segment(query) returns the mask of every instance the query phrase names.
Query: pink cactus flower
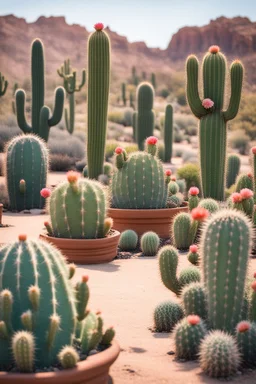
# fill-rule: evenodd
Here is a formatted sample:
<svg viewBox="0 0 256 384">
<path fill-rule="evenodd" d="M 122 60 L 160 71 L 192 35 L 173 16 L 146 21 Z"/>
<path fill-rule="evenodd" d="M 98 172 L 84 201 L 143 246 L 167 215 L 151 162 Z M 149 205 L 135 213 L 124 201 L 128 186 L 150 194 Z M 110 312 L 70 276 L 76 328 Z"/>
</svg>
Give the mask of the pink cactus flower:
<svg viewBox="0 0 256 384">
<path fill-rule="evenodd" d="M 242 197 L 240 193 L 236 192 L 232 194 L 231 197 L 233 203 L 240 203 L 242 201 Z"/>
<path fill-rule="evenodd" d="M 118 155 L 122 153 L 123 153 L 123 148 L 122 147 L 118 147 L 115 149 L 115 153 Z"/>
<path fill-rule="evenodd" d="M 247 175 L 248 177 L 252 179 L 253 177 L 252 173 L 250 171 Z"/>
<path fill-rule="evenodd" d="M 251 150 L 254 155 L 256 155 L 256 145 L 254 148 L 253 146 Z"/>
<path fill-rule="evenodd" d="M 192 245 L 191 245 L 189 249 L 191 253 L 197 253 L 198 251 L 198 246 L 194 244 Z"/>
<path fill-rule="evenodd" d="M 205 109 L 209 109 L 213 107 L 214 106 L 214 102 L 209 98 L 207 98 L 202 101 L 202 105 Z"/>
<path fill-rule="evenodd" d="M 100 23 L 96 23 L 94 26 L 95 30 L 98 31 L 102 31 L 104 28 L 104 24 L 99 22 Z"/>
<path fill-rule="evenodd" d="M 43 198 L 47 198 L 50 197 L 51 193 L 51 190 L 48 188 L 43 188 L 40 192 L 40 193 Z"/>
<path fill-rule="evenodd" d="M 202 207 L 198 207 L 196 208 L 195 208 L 191 211 L 191 215 L 193 219 L 193 220 L 198 221 L 203 221 L 208 218 L 209 215 L 209 211 L 206 209 Z"/>
<path fill-rule="evenodd" d="M 237 326 L 237 331 L 241 333 L 248 331 L 251 327 L 250 323 L 247 321 L 241 321 Z"/>
<path fill-rule="evenodd" d="M 18 236 L 18 240 L 22 242 L 26 241 L 27 239 L 27 235 L 25 234 L 21 234 Z"/>
<path fill-rule="evenodd" d="M 172 181 L 176 181 L 176 176 L 174 174 L 171 178 Z"/>
<path fill-rule="evenodd" d="M 256 281 L 255 281 L 251 284 L 251 288 L 255 291 L 256 291 Z"/>
<path fill-rule="evenodd" d="M 209 47 L 209 52 L 213 54 L 215 54 L 219 52 L 220 50 L 219 46 L 215 45 L 213 45 Z"/>
<path fill-rule="evenodd" d="M 188 317 L 187 315 L 187 320 L 189 324 L 194 326 L 195 325 L 199 324 L 201 320 L 199 316 L 197 315 L 189 315 Z"/>
<path fill-rule="evenodd" d="M 191 187 L 189 190 L 189 194 L 192 196 L 197 196 L 199 193 L 199 189 L 196 187 Z"/>
<path fill-rule="evenodd" d="M 82 277 L 82 281 L 83 283 L 87 283 L 89 279 L 89 276 L 87 275 L 83 275 Z"/>
<path fill-rule="evenodd" d="M 247 188 L 245 188 L 241 190 L 240 193 L 241 196 L 243 200 L 251 198 L 253 195 L 253 191 Z"/>
<path fill-rule="evenodd" d="M 72 184 L 77 182 L 77 181 L 80 176 L 81 175 L 77 172 L 73 171 L 69 171 L 68 173 L 67 171 L 67 178 L 68 182 Z"/>
<path fill-rule="evenodd" d="M 166 176 L 171 176 L 172 172 L 171 170 L 166 170 L 165 173 Z"/>
<path fill-rule="evenodd" d="M 146 143 L 149 145 L 157 145 L 155 144 L 159 141 L 158 140 L 155 136 L 151 136 L 147 138 Z"/>
</svg>

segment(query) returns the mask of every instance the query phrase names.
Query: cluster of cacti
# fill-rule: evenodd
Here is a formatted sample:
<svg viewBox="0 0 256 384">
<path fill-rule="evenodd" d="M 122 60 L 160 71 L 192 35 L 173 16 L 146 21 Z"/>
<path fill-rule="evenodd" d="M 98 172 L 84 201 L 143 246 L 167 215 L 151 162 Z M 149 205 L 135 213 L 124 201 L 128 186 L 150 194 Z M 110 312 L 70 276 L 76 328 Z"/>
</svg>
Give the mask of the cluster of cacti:
<svg viewBox="0 0 256 384">
<path fill-rule="evenodd" d="M 0 71 L 0 97 L 1 97 L 6 93 L 8 86 L 8 82 L 2 74 Z"/>
<path fill-rule="evenodd" d="M 52 366 L 59 362 L 63 368 L 73 368 L 79 360 L 79 355 L 72 346 L 76 329 L 84 329 L 88 316 L 92 317 L 97 316 L 85 310 L 89 297 L 89 290 L 87 285 L 88 277 L 84 276 L 74 289 L 70 281 L 75 272 L 75 266 L 67 264 L 61 253 L 55 248 L 46 242 L 39 240 L 27 240 L 26 235 L 20 235 L 18 241 L 0 248 L 0 304 L 1 310 L 0 333 L 0 369 L 5 370 L 14 364 L 20 372 L 33 372 L 35 368 L 40 369 Z M 102 321 L 101 319 L 100 337 L 94 328 L 90 336 L 95 338 L 97 333 L 97 343 L 89 343 L 89 347 L 82 352 L 87 354 L 100 343 L 111 343 L 114 333 L 111 328 L 111 336 L 109 329 L 104 336 L 102 330 Z M 83 334 L 79 340 L 82 346 Z"/>
<path fill-rule="evenodd" d="M 239 192 L 243 189 L 247 188 L 248 189 L 253 190 L 253 177 L 251 173 L 247 173 L 249 174 L 242 174 L 238 176 L 236 181 L 235 192 Z"/>
<path fill-rule="evenodd" d="M 110 83 L 110 41 L 108 36 L 103 30 L 104 27 L 102 23 L 95 24 L 95 32 L 90 35 L 88 42 L 88 113 L 87 122 L 88 126 L 87 147 L 87 156 L 88 172 L 89 178 L 97 179 L 100 174 L 103 174 L 103 169 L 106 137 L 109 93 Z"/>
<path fill-rule="evenodd" d="M 128 157 L 126 152 L 123 148 L 117 147 L 115 151 L 116 155 L 116 165 L 117 169 L 113 175 L 111 188 L 112 188 L 112 208 L 131 209 L 150 209 L 165 208 L 167 201 L 167 194 L 169 178 L 165 177 L 163 167 L 156 155 L 157 149 L 157 140 L 154 136 L 147 139 L 147 152 L 134 152 Z"/>
<path fill-rule="evenodd" d="M 156 255 L 160 244 L 160 240 L 158 235 L 154 232 L 150 231 L 143 234 L 140 240 L 140 246 L 144 256 L 154 256 Z"/>
<path fill-rule="evenodd" d="M 171 301 L 166 301 L 157 305 L 157 306 L 154 311 L 153 318 L 154 316 L 154 324 L 156 332 L 171 332 L 171 331 L 178 322 L 184 317 L 184 313 L 182 308 L 181 305 L 175 302 Z"/>
<path fill-rule="evenodd" d="M 67 108 L 65 108 L 65 122 L 67 131 L 71 134 L 73 133 L 75 124 L 75 92 L 80 92 L 85 83 L 86 79 L 86 73 L 84 68 L 82 71 L 82 77 L 80 85 L 77 86 L 76 81 L 76 71 L 74 71 L 70 65 L 70 61 L 68 58 L 61 67 L 57 71 L 58 75 L 63 79 L 63 85 L 67 93 L 69 101 L 69 114 Z"/>
<path fill-rule="evenodd" d="M 226 187 L 229 188 L 233 185 L 235 184 L 236 180 L 240 170 L 241 162 L 240 158 L 238 155 L 234 154 L 230 155 L 229 154 L 227 161 L 227 166 L 226 183 Z"/>
<path fill-rule="evenodd" d="M 119 248 L 124 251 L 130 251 L 136 249 L 138 242 L 138 236 L 136 232 L 132 230 L 124 230 L 126 231 L 122 232 L 119 241 Z"/>
<path fill-rule="evenodd" d="M 171 104 L 167 104 L 165 111 L 164 128 L 163 136 L 164 142 L 164 162 L 171 162 L 172 157 L 173 145 L 173 108 Z"/>
<path fill-rule="evenodd" d="M 226 58 L 220 51 L 218 46 L 211 46 L 209 51 L 205 56 L 203 62 L 203 86 L 204 100 L 200 100 L 198 85 L 198 69 L 199 65 L 198 60 L 194 55 L 189 56 L 186 64 L 187 72 L 187 96 L 188 102 L 193 113 L 200 120 L 199 131 L 202 191 L 204 197 L 210 197 L 220 201 L 224 200 L 226 160 L 227 122 L 235 117 L 239 108 L 243 78 L 243 65 L 237 60 L 232 63 L 230 68 L 231 88 L 231 95 L 229 105 L 226 111 L 223 111 L 224 96 L 226 77 Z"/>
<path fill-rule="evenodd" d="M 45 143 L 37 136 L 28 134 L 17 136 L 9 142 L 6 152 L 6 182 L 8 191 L 10 206 L 10 210 L 21 211 L 27 209 L 39 208 L 40 209 L 44 207 L 44 200 L 40 195 L 40 191 L 46 186 L 48 167 L 48 152 Z"/>
<path fill-rule="evenodd" d="M 45 89 L 44 88 L 44 55 L 42 42 L 38 39 L 35 39 L 32 44 L 32 65 L 31 69 L 32 79 L 32 105 L 31 112 L 32 120 L 31 126 L 27 123 L 25 115 L 25 107 L 26 95 L 24 90 L 20 90 L 16 91 L 16 111 L 18 124 L 21 130 L 26 134 L 33 133 L 39 136 L 47 142 L 48 140 L 50 128 L 58 124 L 62 117 L 65 91 L 62 87 L 58 87 L 55 92 L 55 107 L 52 115 L 50 118 L 51 110 L 45 105 L 44 100 Z"/>
<path fill-rule="evenodd" d="M 51 194 L 48 205 L 51 219 L 51 224 L 47 223 L 48 235 L 63 238 L 86 239 L 102 238 L 106 236 L 112 227 L 112 219 L 106 218 L 107 202 L 105 193 L 100 183 L 96 181 L 84 178 L 80 178 L 78 173 L 71 171 L 67 173 L 67 181 L 62 182 L 55 188 Z"/>
</svg>

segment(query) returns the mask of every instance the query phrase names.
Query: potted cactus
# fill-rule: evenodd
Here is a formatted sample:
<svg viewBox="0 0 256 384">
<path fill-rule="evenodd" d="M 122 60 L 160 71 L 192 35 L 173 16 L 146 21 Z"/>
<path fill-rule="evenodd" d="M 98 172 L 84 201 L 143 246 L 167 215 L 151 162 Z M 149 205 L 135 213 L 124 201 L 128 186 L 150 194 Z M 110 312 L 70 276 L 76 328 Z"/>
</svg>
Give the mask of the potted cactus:
<svg viewBox="0 0 256 384">
<path fill-rule="evenodd" d="M 63 256 L 56 248 L 44 241 L 38 240 L 27 240 L 26 235 L 20 235 L 19 240 L 0 249 L 0 300 L 1 310 L 0 333 L 0 383 L 24 383 L 29 384 L 40 383 L 84 383 L 106 384 L 108 380 L 108 372 L 110 365 L 117 359 L 119 352 L 119 345 L 113 340 L 115 332 L 112 327 L 103 332 L 103 321 L 99 313 L 95 314 L 85 309 L 89 298 L 88 276 L 83 276 L 81 281 L 74 288 L 70 281 L 75 273 L 75 266 L 67 264 Z"/>
<path fill-rule="evenodd" d="M 115 149 L 116 157 L 116 165 L 117 169 L 113 175 L 111 187 L 112 191 L 112 205 L 108 212 L 109 216 L 113 218 L 115 228 L 121 232 L 127 229 L 132 229 L 139 235 L 149 231 L 156 232 L 160 238 L 169 238 L 169 229 L 174 216 L 181 211 L 188 211 L 187 205 L 177 193 L 178 189 L 178 184 L 174 192 L 169 186 L 171 173 L 168 169 L 165 174 L 163 167 L 157 156 L 157 137 L 151 136 L 146 141 L 146 151 L 136 152 L 132 153 L 129 157 L 124 149 L 119 147 Z"/>
<path fill-rule="evenodd" d="M 45 222 L 47 233 L 39 236 L 58 247 L 69 260 L 81 264 L 94 264 L 112 261 L 117 253 L 117 248 L 120 235 L 118 231 L 111 229 L 113 222 L 111 218 L 106 218 L 107 200 L 105 192 L 102 186 L 99 182 L 85 178 L 80 178 L 80 174 L 73 171 L 67 172 L 67 181 L 60 184 L 51 192 L 47 187 L 41 191 L 41 195 L 48 199 L 48 209 L 50 214 L 51 222 Z"/>
</svg>

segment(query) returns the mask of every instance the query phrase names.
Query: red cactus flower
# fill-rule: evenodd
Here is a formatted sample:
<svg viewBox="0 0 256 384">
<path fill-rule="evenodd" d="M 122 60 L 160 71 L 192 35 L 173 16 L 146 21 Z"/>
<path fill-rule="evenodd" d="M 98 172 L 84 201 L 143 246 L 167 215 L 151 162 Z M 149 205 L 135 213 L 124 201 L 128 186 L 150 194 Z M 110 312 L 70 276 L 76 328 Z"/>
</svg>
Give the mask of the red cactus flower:
<svg viewBox="0 0 256 384">
<path fill-rule="evenodd" d="M 50 197 L 51 193 L 51 190 L 48 188 L 44 188 L 40 191 L 40 195 L 44 198 L 46 198 Z"/>
<path fill-rule="evenodd" d="M 251 284 L 251 288 L 255 291 L 256 291 L 256 281 L 255 281 Z"/>
<path fill-rule="evenodd" d="M 18 236 L 18 240 L 22 242 L 26 241 L 27 239 L 27 235 L 25 234 L 21 234 Z"/>
<path fill-rule="evenodd" d="M 197 315 L 189 315 L 188 317 L 187 315 L 187 320 L 189 324 L 194 326 L 195 325 L 199 324 L 201 320 L 199 316 Z"/>
<path fill-rule="evenodd" d="M 198 252 L 198 248 L 197 245 L 193 244 L 194 245 L 191 245 L 189 249 L 191 251 L 189 252 L 196 253 Z"/>
<path fill-rule="evenodd" d="M 197 196 L 199 193 L 199 189 L 196 187 L 191 187 L 189 190 L 189 194 L 192 196 Z"/>
<path fill-rule="evenodd" d="M 103 312 L 101 310 L 97 310 L 96 313 L 96 315 L 99 315 Z"/>
<path fill-rule="evenodd" d="M 147 138 L 146 143 L 149 145 L 157 145 L 155 144 L 159 141 L 158 140 L 155 136 L 151 136 Z"/>
<path fill-rule="evenodd" d="M 215 45 L 213 45 L 209 47 L 209 52 L 213 54 L 215 54 L 219 52 L 220 50 L 219 46 Z"/>
<path fill-rule="evenodd" d="M 77 172 L 73 171 L 69 171 L 68 173 L 67 171 L 67 178 L 68 182 L 72 184 L 72 183 L 76 183 L 78 179 L 80 176 L 81 175 Z"/>
<path fill-rule="evenodd" d="M 253 176 L 251 172 L 249 172 L 248 174 L 247 172 L 247 176 L 252 179 L 253 177 Z"/>
<path fill-rule="evenodd" d="M 240 203 L 242 201 L 242 197 L 240 193 L 236 192 L 232 194 L 231 197 L 233 203 Z"/>
<path fill-rule="evenodd" d="M 174 174 L 171 178 L 172 181 L 176 181 L 176 176 Z"/>
<path fill-rule="evenodd" d="M 99 22 L 100 23 L 96 23 L 94 26 L 95 30 L 98 31 L 102 31 L 104 28 L 104 24 Z"/>
<path fill-rule="evenodd" d="M 251 327 L 250 323 L 247 321 L 241 321 L 237 326 L 237 331 L 241 333 L 248 331 Z"/>
<path fill-rule="evenodd" d="M 122 147 L 118 147 L 115 149 L 115 153 L 118 155 L 122 153 L 123 153 L 123 148 Z"/>
<path fill-rule="evenodd" d="M 214 102 L 209 98 L 207 98 L 202 101 L 202 105 L 205 109 L 209 109 L 213 107 L 214 106 Z"/>
<path fill-rule="evenodd" d="M 82 281 L 83 283 L 87 283 L 89 279 L 89 276 L 87 275 L 83 275 L 82 277 Z"/>
<path fill-rule="evenodd" d="M 45 221 L 44 224 L 45 227 L 49 226 L 49 222 L 47 221 Z"/>
<path fill-rule="evenodd" d="M 20 182 L 20 184 L 25 184 L 25 180 L 23 179 L 21 179 Z"/>
<path fill-rule="evenodd" d="M 243 200 L 251 198 L 253 195 L 253 191 L 247 188 L 245 188 L 241 190 L 240 193 L 241 196 Z"/>
<path fill-rule="evenodd" d="M 209 211 L 206 209 L 202 207 L 197 207 L 192 210 L 191 213 L 192 218 L 196 221 L 204 221 L 209 215 Z"/>
<path fill-rule="evenodd" d="M 251 150 L 254 155 L 256 155 L 256 146 L 254 146 L 254 148 L 253 146 Z"/>
<path fill-rule="evenodd" d="M 255 271 L 253 277 L 256 278 L 256 273 Z"/>
<path fill-rule="evenodd" d="M 172 172 L 171 170 L 166 170 L 165 173 L 166 176 L 171 176 Z"/>
</svg>

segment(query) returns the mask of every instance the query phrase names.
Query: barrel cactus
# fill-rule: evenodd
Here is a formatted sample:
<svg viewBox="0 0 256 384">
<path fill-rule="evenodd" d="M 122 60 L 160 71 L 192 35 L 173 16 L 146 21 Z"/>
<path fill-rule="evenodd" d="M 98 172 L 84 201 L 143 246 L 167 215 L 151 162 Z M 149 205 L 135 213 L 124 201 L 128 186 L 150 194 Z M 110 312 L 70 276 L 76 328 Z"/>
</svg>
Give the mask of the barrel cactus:
<svg viewBox="0 0 256 384">
<path fill-rule="evenodd" d="M 139 150 L 144 150 L 144 143 L 147 138 L 153 135 L 154 126 L 154 122 L 155 118 L 153 110 L 154 93 L 154 89 L 151 84 L 145 82 L 140 84 L 137 90 L 137 109 L 138 109 L 136 125 L 136 136 L 138 144 Z"/>
<path fill-rule="evenodd" d="M 239 350 L 240 350 L 241 356 L 244 364 L 250 367 L 256 366 L 256 361 L 255 357 L 256 353 L 256 328 L 255 323 L 251 323 L 247 321 L 242 321 L 237 325 L 236 330 L 236 338 Z"/>
<path fill-rule="evenodd" d="M 17 136 L 11 140 L 8 144 L 6 152 L 6 180 L 11 210 L 19 211 L 36 208 L 40 209 L 44 207 L 45 201 L 40 195 L 40 190 L 44 188 L 47 180 L 48 162 L 48 152 L 44 142 L 39 137 L 29 134 L 25 135 Z"/>
<path fill-rule="evenodd" d="M 158 235 L 154 232 L 150 231 L 145 233 L 144 233 L 141 238 L 140 243 L 141 249 L 144 255 L 147 256 L 155 256 L 158 250 L 160 244 L 160 240 Z"/>
<path fill-rule="evenodd" d="M 236 192 L 240 192 L 241 190 L 246 188 L 252 190 L 253 190 L 253 177 L 251 173 L 246 173 L 248 174 L 241 174 L 241 175 L 237 177 L 235 189 Z"/>
<path fill-rule="evenodd" d="M 158 304 L 154 311 L 154 323 L 156 332 L 171 332 L 171 331 L 178 322 L 184 317 L 184 313 L 182 308 L 181 305 L 175 302 L 171 301 L 165 301 L 159 304 Z"/>
<path fill-rule="evenodd" d="M 126 231 L 122 232 L 120 237 L 118 247 L 123 251 L 130 251 L 136 249 L 138 242 L 138 236 L 136 232 L 132 230 L 124 230 Z"/>
<path fill-rule="evenodd" d="M 192 283 L 188 285 L 186 285 L 182 291 L 182 301 L 184 309 L 185 314 L 186 316 L 191 315 L 198 315 L 200 318 L 205 319 L 207 318 L 207 308 L 206 291 L 203 284 L 196 282 L 197 283 Z"/>
<path fill-rule="evenodd" d="M 240 61 L 236 60 L 231 65 L 230 71 L 231 83 L 231 95 L 229 105 L 226 111 L 223 110 L 227 66 L 225 57 L 220 51 L 219 46 L 211 46 L 203 61 L 203 102 L 200 98 L 198 77 L 199 67 L 198 59 L 193 55 L 189 56 L 186 63 L 187 75 L 187 96 L 188 102 L 193 113 L 200 120 L 199 129 L 201 171 L 202 191 L 204 197 L 210 197 L 220 201 L 224 200 L 224 194 L 226 179 L 225 173 L 226 167 L 227 125 L 228 121 L 234 119 L 238 112 L 240 102 L 243 79 L 243 67 Z"/>
</svg>

